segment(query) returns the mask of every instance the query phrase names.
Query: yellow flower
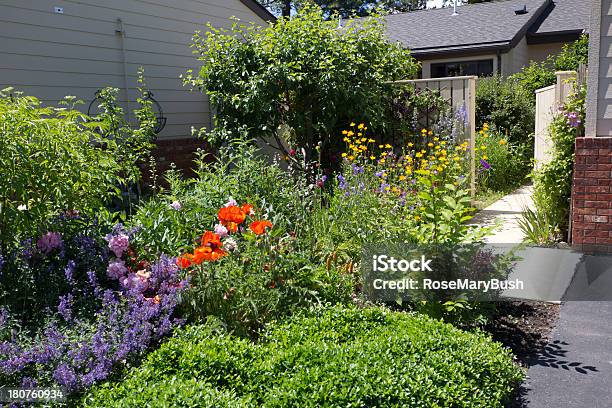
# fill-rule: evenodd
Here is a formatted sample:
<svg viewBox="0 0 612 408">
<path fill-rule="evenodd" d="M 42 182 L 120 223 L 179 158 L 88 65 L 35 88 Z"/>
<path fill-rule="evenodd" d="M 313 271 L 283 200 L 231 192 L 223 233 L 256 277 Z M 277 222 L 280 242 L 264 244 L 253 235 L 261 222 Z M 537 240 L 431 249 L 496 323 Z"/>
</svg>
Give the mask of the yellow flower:
<svg viewBox="0 0 612 408">
<path fill-rule="evenodd" d="M 429 130 L 428 133 L 428 135 L 431 135 L 429 136 L 433 135 L 433 131 L 431 130 Z"/>
<path fill-rule="evenodd" d="M 348 160 L 353 161 L 355 158 L 356 157 L 352 155 L 348 157 Z"/>
<path fill-rule="evenodd" d="M 430 147 L 430 148 L 434 146 L 434 144 L 430 142 L 429 144 L 428 142 L 428 147 Z"/>
<path fill-rule="evenodd" d="M 426 134 L 427 133 L 427 129 L 423 128 L 421 131 L 422 134 Z"/>
<path fill-rule="evenodd" d="M 409 144 L 408 142 L 408 147 L 413 147 L 414 145 L 414 144 L 410 142 Z"/>
<path fill-rule="evenodd" d="M 507 144 L 507 141 L 505 139 L 501 139 L 499 142 L 500 146 L 501 144 L 502 146 Z"/>
<path fill-rule="evenodd" d="M 402 181 L 406 179 L 407 178 L 403 175 L 400 175 L 399 178 L 400 181 Z"/>
<path fill-rule="evenodd" d="M 342 133 L 343 135 L 347 135 L 348 133 L 348 131 L 347 130 L 343 130 Z"/>
<path fill-rule="evenodd" d="M 343 157 L 347 157 L 347 153 L 342 153 L 342 157 L 345 158 Z"/>
<path fill-rule="evenodd" d="M 375 160 L 376 159 L 375 156 L 370 156 L 371 161 L 372 160 Z"/>
<path fill-rule="evenodd" d="M 414 155 L 418 158 L 420 158 L 424 155 L 420 152 L 418 152 Z"/>
<path fill-rule="evenodd" d="M 416 215 L 415 214 L 414 218 L 417 222 L 418 221 L 422 218 L 420 216 Z"/>
<path fill-rule="evenodd" d="M 385 159 L 383 158 L 384 159 L 380 159 L 379 163 L 380 161 L 380 164 L 384 164 L 385 163 Z"/>
<path fill-rule="evenodd" d="M 361 142 L 366 142 L 367 140 L 367 138 L 363 138 L 362 137 Z"/>
<path fill-rule="evenodd" d="M 354 127 L 355 125 L 354 121 L 353 123 L 352 121 L 350 124 L 351 127 Z"/>
<path fill-rule="evenodd" d="M 363 130 L 365 126 L 363 123 L 361 123 L 358 125 L 358 129 Z"/>
<path fill-rule="evenodd" d="M 389 149 L 393 147 L 389 144 L 387 144 L 386 143 L 385 148 Z"/>
<path fill-rule="evenodd" d="M 488 158 L 488 156 L 487 155 L 483 155 L 482 158 L 483 160 L 487 160 Z"/>
<path fill-rule="evenodd" d="M 436 137 L 432 140 L 436 141 L 439 141 L 439 137 Z"/>
<path fill-rule="evenodd" d="M 368 141 L 369 143 L 373 143 L 376 141 L 373 139 L 369 139 Z"/>
<path fill-rule="evenodd" d="M 384 145 L 380 145 L 378 146 L 380 149 L 384 148 Z"/>
</svg>

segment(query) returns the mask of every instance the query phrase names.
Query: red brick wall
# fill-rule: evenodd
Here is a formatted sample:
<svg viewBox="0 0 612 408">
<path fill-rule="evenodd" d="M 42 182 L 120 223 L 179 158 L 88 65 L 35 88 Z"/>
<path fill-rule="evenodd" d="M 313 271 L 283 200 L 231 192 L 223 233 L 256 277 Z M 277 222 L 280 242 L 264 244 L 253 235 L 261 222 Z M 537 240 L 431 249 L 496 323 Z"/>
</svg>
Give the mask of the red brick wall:
<svg viewBox="0 0 612 408">
<path fill-rule="evenodd" d="M 593 138 L 577 138 L 576 143 L 576 157 L 574 170 L 572 194 L 572 242 L 574 246 L 608 250 L 612 249 L 612 138 L 606 137 L 597 137 Z"/>
<path fill-rule="evenodd" d="M 198 148 L 206 151 L 208 148 L 205 142 L 200 139 L 192 138 L 184 138 L 180 139 L 159 140 L 156 142 L 157 148 L 153 150 L 153 154 L 156 159 L 159 175 L 170 168 L 171 163 L 174 163 L 178 169 L 182 171 L 185 175 L 189 176 L 193 174 L 194 165 L 193 161 L 196 157 L 195 154 Z"/>
</svg>

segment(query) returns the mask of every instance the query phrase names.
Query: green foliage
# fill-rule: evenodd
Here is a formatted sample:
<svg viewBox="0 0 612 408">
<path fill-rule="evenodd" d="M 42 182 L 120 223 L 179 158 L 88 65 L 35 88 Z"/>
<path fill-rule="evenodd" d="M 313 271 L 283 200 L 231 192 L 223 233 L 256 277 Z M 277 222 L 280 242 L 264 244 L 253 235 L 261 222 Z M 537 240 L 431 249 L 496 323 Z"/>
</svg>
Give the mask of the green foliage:
<svg viewBox="0 0 612 408">
<path fill-rule="evenodd" d="M 518 221 L 519 226 L 525 237 L 525 242 L 539 246 L 543 246 L 559 240 L 559 228 L 555 220 L 550 213 L 531 209 L 532 208 L 524 208 L 522 216 Z"/>
<path fill-rule="evenodd" d="M 580 64 L 588 64 L 588 43 L 589 39 L 588 35 L 584 34 L 574 43 L 564 45 L 561 52 L 557 55 L 550 55 L 544 62 L 537 62 L 533 61 L 512 77 L 519 81 L 531 96 L 534 104 L 535 102 L 535 90 L 555 84 L 556 80 L 555 71 L 565 71 L 578 70 Z"/>
<path fill-rule="evenodd" d="M 450 325 L 417 315 L 389 311 L 382 308 L 364 309 L 333 307 L 298 315 L 283 323 L 270 326 L 257 343 L 231 336 L 209 326 L 192 326 L 171 339 L 150 355 L 142 367 L 131 371 L 123 382 L 116 384 L 108 383 L 98 387 L 83 398 L 84 406 L 131 407 L 165 403 L 169 406 L 262 407 L 320 407 L 361 407 L 365 406 L 414 407 L 454 406 L 460 400 L 462 407 L 483 407 L 502 406 L 524 374 L 513 363 L 509 352 L 483 335 L 462 332 Z"/>
<path fill-rule="evenodd" d="M 575 157 L 574 156 L 575 138 L 584 131 L 586 87 L 576 90 L 569 98 L 562 111 L 558 113 L 549 128 L 550 137 L 553 144 L 552 160 L 536 172 L 534 180 L 535 189 L 534 194 L 534 200 L 539 217 L 545 219 L 552 225 L 556 225 L 562 231 L 567 231 L 572 183 L 572 177 Z M 571 124 L 570 115 L 575 115 L 581 122 Z"/>
<path fill-rule="evenodd" d="M 580 64 L 588 64 L 589 39 L 588 35 L 584 34 L 577 41 L 571 44 L 565 44 L 561 52 L 554 61 L 555 70 L 562 71 L 577 70 Z"/>
<path fill-rule="evenodd" d="M 336 136 L 344 124 L 357 117 L 367 120 L 377 127 L 384 127 L 385 97 L 392 88 L 385 81 L 407 78 L 415 74 L 418 65 L 400 45 L 389 43 L 386 37 L 384 23 L 380 18 L 371 18 L 361 21 L 348 21 L 342 30 L 335 21 L 326 21 L 322 10 L 314 6 L 307 6 L 290 19 L 281 19 L 266 28 L 247 27 L 234 23 L 231 31 L 210 27 L 205 36 L 196 33 L 193 45 L 203 65 L 196 74 L 189 70 L 184 82 L 205 90 L 213 105 L 217 106 L 218 120 L 232 131 L 244 127 L 255 137 L 274 140 L 277 147 L 283 149 L 280 139 L 284 139 L 290 146 L 304 147 L 307 161 L 314 158 L 315 147 L 319 146 L 322 152 L 336 152 L 340 144 Z"/>
<path fill-rule="evenodd" d="M 314 185 L 307 180 L 302 171 L 288 172 L 270 163 L 260 155 L 243 133 L 236 136 L 228 136 L 233 142 L 221 149 L 214 163 L 200 159 L 196 179 L 183 180 L 171 172 L 168 177 L 169 189 L 140 206 L 129 225 L 138 228 L 133 240 L 134 245 L 153 259 L 160 253 L 176 255 L 192 249 L 194 244 L 206 230 L 212 230 L 217 221 L 217 211 L 233 198 L 239 202 L 252 204 L 260 217 L 271 221 L 275 227 L 263 239 L 252 236 L 243 241 L 239 239 L 231 255 L 198 270 L 191 278 L 192 289 L 184 296 L 182 312 L 193 321 L 200 321 L 211 315 L 218 317 L 227 327 L 242 335 L 251 335 L 269 320 L 292 312 L 297 308 L 325 301 L 347 301 L 352 290 L 351 276 L 343 276 L 334 265 L 327 265 L 306 236 L 311 212 L 315 204 Z M 180 210 L 173 209 L 170 204 L 175 201 L 181 204 Z"/>
<path fill-rule="evenodd" d="M 332 19 L 338 15 L 344 18 L 355 16 L 366 16 L 371 14 L 377 10 L 381 10 L 392 13 L 405 12 L 422 9 L 426 7 L 426 0 L 320 0 L 309 0 L 321 7 L 325 14 Z M 309 3 L 308 0 L 263 0 L 259 2 L 273 12 L 288 17 L 293 7 L 298 9 Z"/>
<path fill-rule="evenodd" d="M 517 146 L 508 141 L 506 137 L 497 131 L 488 131 L 483 130 L 477 135 L 476 144 L 479 150 L 477 154 L 477 159 L 482 158 L 490 165 L 489 169 L 484 168 L 482 164 L 478 164 L 478 179 L 477 183 L 479 191 L 495 191 L 510 192 L 524 184 L 531 169 L 531 163 L 527 149 L 523 146 Z"/>
<path fill-rule="evenodd" d="M 533 97 L 520 82 L 512 78 L 505 78 L 497 76 L 486 78 L 480 78 L 478 81 L 476 103 L 476 116 L 477 126 L 481 127 L 486 123 L 490 125 L 492 129 L 505 135 L 506 139 L 512 144 L 533 146 L 534 140 L 535 116 L 535 109 L 532 101 Z"/>
<path fill-rule="evenodd" d="M 20 94 L 10 95 L 11 88 L 0 92 L 0 166 L 2 173 L 0 180 L 0 248 L 13 245 L 20 240 L 46 232 L 46 228 L 53 217 L 67 211 L 77 211 L 83 214 L 92 214 L 118 195 L 118 186 L 136 181 L 139 176 L 137 160 L 147 149 L 151 126 L 149 118 L 151 110 L 146 105 L 137 113 L 142 125 L 135 131 L 126 131 L 126 127 L 120 125 L 120 111 L 105 111 L 95 123 L 74 108 L 78 103 L 70 96 L 60 103 L 61 107 L 43 107 L 38 99 Z M 113 104 L 117 90 L 104 90 L 105 104 Z"/>
</svg>

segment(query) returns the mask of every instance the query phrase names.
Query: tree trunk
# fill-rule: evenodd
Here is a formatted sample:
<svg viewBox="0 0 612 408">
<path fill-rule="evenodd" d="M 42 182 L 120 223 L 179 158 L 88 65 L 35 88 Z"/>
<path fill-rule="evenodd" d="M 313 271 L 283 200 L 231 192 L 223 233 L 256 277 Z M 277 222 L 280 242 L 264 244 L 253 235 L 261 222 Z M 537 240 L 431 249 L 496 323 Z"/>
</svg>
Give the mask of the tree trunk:
<svg viewBox="0 0 612 408">
<path fill-rule="evenodd" d="M 290 17 L 291 13 L 291 0 L 285 0 L 283 1 L 282 12 L 282 16 L 285 17 Z"/>
</svg>

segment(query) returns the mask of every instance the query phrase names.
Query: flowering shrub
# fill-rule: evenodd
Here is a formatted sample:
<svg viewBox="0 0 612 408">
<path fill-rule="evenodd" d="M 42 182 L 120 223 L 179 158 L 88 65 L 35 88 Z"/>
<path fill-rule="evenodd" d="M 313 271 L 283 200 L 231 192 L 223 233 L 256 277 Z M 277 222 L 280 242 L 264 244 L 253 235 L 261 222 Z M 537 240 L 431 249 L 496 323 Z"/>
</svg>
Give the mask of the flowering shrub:
<svg viewBox="0 0 612 408">
<path fill-rule="evenodd" d="M 0 311 L 0 383 L 15 386 L 61 386 L 69 393 L 73 393 L 105 379 L 117 370 L 136 361 L 139 356 L 180 322 L 172 315 L 187 281 L 183 280 L 175 258 L 162 257 L 153 263 L 140 260 L 130 242 L 132 232 L 119 225 L 103 241 L 94 225 L 89 230 L 85 229 L 86 221 L 73 214 L 56 224 L 62 230 L 45 233 L 34 245 L 30 244 L 10 255 L 0 267 L 1 278 L 0 285 L 3 289 L 3 307 Z M 18 277 L 25 272 L 34 278 L 28 282 L 27 293 L 31 294 L 28 308 L 23 307 L 22 298 L 15 294 L 14 283 L 20 284 Z M 25 288 L 17 288 L 19 294 Z"/>
<path fill-rule="evenodd" d="M 316 277 L 311 268 L 315 265 L 306 252 L 300 249 L 295 234 L 287 234 L 282 227 L 274 226 L 261 211 L 248 204 L 239 205 L 231 198 L 217 213 L 218 222 L 212 231 L 205 231 L 194 250 L 183 254 L 176 260 L 179 266 L 186 269 L 190 277 L 190 288 L 184 295 L 183 312 L 193 320 L 204 320 L 209 316 L 216 316 L 238 333 L 252 335 L 267 321 L 274 317 L 289 313 L 297 307 L 317 302 L 320 294 Z"/>
<path fill-rule="evenodd" d="M 376 206 L 376 216 L 387 218 L 394 226 L 385 224 L 379 229 L 392 234 L 396 231 L 395 239 L 415 242 L 426 239 L 430 242 L 460 242 L 472 234 L 472 229 L 462 226 L 471 214 L 464 170 L 468 161 L 467 142 L 457 144 L 436 134 L 431 130 L 422 129 L 419 139 L 407 143 L 406 146 L 394 147 L 389 144 L 376 145 L 373 139 L 365 136 L 366 125 L 351 123 L 353 129 L 343 131 L 344 140 L 347 145 L 347 152 L 342 154 L 345 160 L 343 173 L 337 176 L 337 187 L 342 194 L 338 204 L 344 207 Z M 373 199 L 368 203 L 361 202 L 362 198 L 369 195 Z M 376 231 L 366 231 L 368 235 L 377 236 Z M 368 209 L 361 208 L 362 213 Z"/>
<path fill-rule="evenodd" d="M 530 164 L 529 155 L 523 146 L 516 145 L 508 141 L 507 137 L 500 132 L 491 130 L 486 122 L 476 136 L 476 158 L 479 163 L 477 170 L 477 187 L 480 192 L 492 191 L 501 192 L 508 192 L 523 185 L 530 170 Z"/>
</svg>

